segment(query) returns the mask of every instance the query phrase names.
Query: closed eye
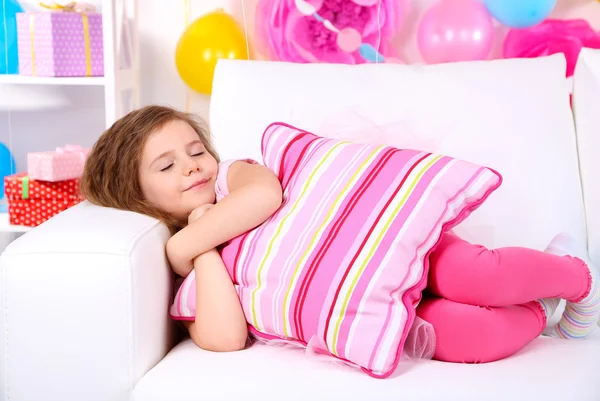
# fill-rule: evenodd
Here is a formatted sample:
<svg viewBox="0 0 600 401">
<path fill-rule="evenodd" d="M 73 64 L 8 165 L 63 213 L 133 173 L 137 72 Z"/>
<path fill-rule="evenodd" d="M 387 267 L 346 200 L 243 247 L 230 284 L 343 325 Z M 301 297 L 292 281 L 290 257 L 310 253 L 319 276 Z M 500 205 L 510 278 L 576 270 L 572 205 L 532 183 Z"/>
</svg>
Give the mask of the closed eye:
<svg viewBox="0 0 600 401">
<path fill-rule="evenodd" d="M 160 171 L 166 171 L 170 169 L 173 165 L 174 164 L 171 164 L 161 169 Z"/>
<path fill-rule="evenodd" d="M 203 152 L 198 152 L 191 155 L 191 156 L 195 157 L 196 156 L 201 156 L 206 152 L 201 151 Z"/>
</svg>

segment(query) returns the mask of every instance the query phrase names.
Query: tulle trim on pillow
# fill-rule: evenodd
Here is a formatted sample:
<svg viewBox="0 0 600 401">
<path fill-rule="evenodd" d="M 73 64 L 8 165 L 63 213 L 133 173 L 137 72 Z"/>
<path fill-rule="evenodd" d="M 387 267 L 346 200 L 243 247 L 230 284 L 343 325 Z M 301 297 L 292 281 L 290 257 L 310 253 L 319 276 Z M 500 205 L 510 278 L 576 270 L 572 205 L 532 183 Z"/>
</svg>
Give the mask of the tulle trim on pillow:
<svg viewBox="0 0 600 401">
<path fill-rule="evenodd" d="M 413 122 L 407 118 L 400 118 L 394 121 L 377 121 L 377 117 L 365 109 L 358 106 L 342 108 L 327 116 L 314 133 L 319 136 L 358 143 L 374 143 L 392 146 L 402 149 L 415 149 L 423 151 L 438 152 L 446 138 L 448 129 L 434 135 L 433 131 L 425 135 L 422 130 L 415 127 Z"/>
<path fill-rule="evenodd" d="M 407 359 L 415 360 L 420 359 L 432 359 L 434 355 L 436 343 L 436 338 L 433 326 L 428 322 L 422 319 L 417 316 L 409 332 L 404 345 L 403 356 Z"/>
<path fill-rule="evenodd" d="M 399 362 L 417 362 L 423 360 L 432 360 L 435 351 L 436 339 L 434 330 L 432 325 L 419 317 L 416 317 L 406 339 L 402 355 Z M 356 369 L 356 365 L 333 356 L 329 352 L 325 350 L 316 337 L 311 338 L 305 348 L 303 344 L 279 339 L 271 339 L 261 338 L 254 336 L 256 342 L 272 346 L 294 349 L 304 349 L 306 355 L 312 359 L 341 366 L 350 366 Z"/>
</svg>

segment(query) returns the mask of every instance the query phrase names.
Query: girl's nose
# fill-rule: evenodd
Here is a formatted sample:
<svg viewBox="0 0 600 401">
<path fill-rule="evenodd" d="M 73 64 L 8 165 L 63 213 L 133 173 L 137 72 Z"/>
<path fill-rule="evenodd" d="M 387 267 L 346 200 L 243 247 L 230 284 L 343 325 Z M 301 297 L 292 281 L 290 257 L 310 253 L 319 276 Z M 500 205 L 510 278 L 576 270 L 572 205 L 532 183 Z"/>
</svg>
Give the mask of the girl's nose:
<svg viewBox="0 0 600 401">
<path fill-rule="evenodd" d="M 187 165 L 185 169 L 185 174 L 186 176 L 190 176 L 193 172 L 197 171 L 198 172 L 200 171 L 200 167 L 194 162 L 192 162 Z"/>
</svg>

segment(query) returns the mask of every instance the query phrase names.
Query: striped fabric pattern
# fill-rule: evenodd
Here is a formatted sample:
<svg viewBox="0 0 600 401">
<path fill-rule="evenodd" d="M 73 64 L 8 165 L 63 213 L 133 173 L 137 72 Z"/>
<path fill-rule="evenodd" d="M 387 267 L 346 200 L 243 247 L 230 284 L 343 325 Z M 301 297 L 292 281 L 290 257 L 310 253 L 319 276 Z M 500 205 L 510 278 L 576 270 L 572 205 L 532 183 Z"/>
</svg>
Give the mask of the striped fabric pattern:
<svg viewBox="0 0 600 401">
<path fill-rule="evenodd" d="M 358 144 L 320 137 L 281 123 L 268 126 L 263 136 L 262 149 L 264 164 L 277 174 L 284 190 L 284 201 L 280 209 L 262 225 L 226 244 L 221 254 L 237 290 L 250 330 L 260 340 L 282 340 L 307 346 L 315 351 L 336 357 L 378 378 L 388 377 L 397 366 L 406 337 L 415 318 L 415 308 L 426 284 L 428 255 L 437 243 L 442 232 L 461 222 L 501 185 L 501 176 L 493 170 L 449 157 L 415 150 L 403 150 L 376 144 Z M 194 280 L 188 277 L 180 288 L 171 312 L 184 320 L 195 306 Z"/>
<path fill-rule="evenodd" d="M 600 323 L 600 273 L 596 266 L 592 264 L 585 245 L 578 241 L 572 236 L 565 232 L 562 232 L 555 236 L 547 247 L 545 251 L 552 254 L 569 257 L 580 263 L 588 273 L 587 278 L 589 281 L 589 289 L 582 299 L 567 299 L 565 309 L 557 325 L 548 328 L 545 332 L 548 336 L 566 339 L 582 339 L 587 337 L 595 331 L 597 323 Z M 545 309 L 548 302 L 548 300 L 543 299 L 538 301 Z M 550 313 L 545 315 L 549 317 Z M 558 303 L 559 299 L 554 302 Z"/>
<path fill-rule="evenodd" d="M 426 258 L 438 241 L 442 231 L 460 222 L 500 185 L 501 177 L 493 170 L 445 156 L 372 144 L 358 144 L 323 138 L 278 122 L 268 127 L 263 136 L 262 151 L 265 164 L 277 174 L 284 189 L 284 202 L 280 210 L 261 226 L 227 244 L 221 253 L 236 286 L 247 319 L 255 337 L 267 339 L 284 339 L 314 346 L 325 352 L 363 368 L 373 376 L 384 377 L 392 373 L 398 362 L 402 347 L 415 316 L 415 306 L 426 283 Z"/>
<path fill-rule="evenodd" d="M 589 263 L 588 267 L 590 274 L 590 280 L 591 284 L 589 294 L 583 299 L 576 302 L 567 302 L 563 315 L 558 323 L 553 329 L 552 333 L 557 337 L 568 339 L 580 339 L 588 337 L 596 328 L 595 326 L 599 323 L 600 317 L 600 273 Z"/>
</svg>

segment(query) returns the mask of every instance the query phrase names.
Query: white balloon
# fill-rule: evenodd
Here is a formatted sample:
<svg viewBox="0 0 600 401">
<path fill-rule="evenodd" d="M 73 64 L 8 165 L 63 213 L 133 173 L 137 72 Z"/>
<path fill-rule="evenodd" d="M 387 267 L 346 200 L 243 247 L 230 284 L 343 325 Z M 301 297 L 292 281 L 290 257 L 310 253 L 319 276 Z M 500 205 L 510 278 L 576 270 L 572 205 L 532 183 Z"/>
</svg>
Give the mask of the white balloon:
<svg viewBox="0 0 600 401">
<path fill-rule="evenodd" d="M 295 4 L 296 8 L 300 11 L 300 13 L 307 16 L 315 14 L 317 10 L 316 10 L 314 6 L 303 0 L 295 0 Z"/>
<path fill-rule="evenodd" d="M 323 25 L 329 30 L 333 32 L 338 33 L 341 31 L 335 27 L 329 20 L 324 20 Z"/>
</svg>

